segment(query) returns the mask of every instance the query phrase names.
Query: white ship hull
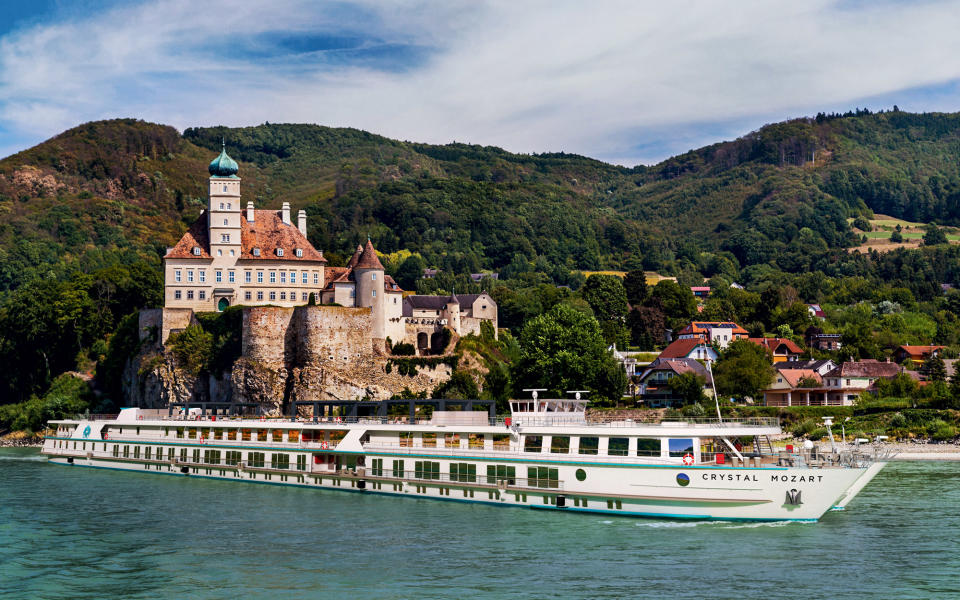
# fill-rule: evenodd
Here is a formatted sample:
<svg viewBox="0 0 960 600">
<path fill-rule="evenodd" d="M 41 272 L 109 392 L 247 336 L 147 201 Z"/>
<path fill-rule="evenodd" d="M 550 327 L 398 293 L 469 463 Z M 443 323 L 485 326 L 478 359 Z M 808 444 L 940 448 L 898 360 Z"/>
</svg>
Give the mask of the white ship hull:
<svg viewBox="0 0 960 600">
<path fill-rule="evenodd" d="M 516 427 L 492 426 L 459 427 L 462 432 L 450 434 L 451 426 L 378 424 L 322 424 L 250 421 L 168 421 L 156 420 L 122 424 L 108 421 L 59 421 L 59 434 L 46 439 L 43 451 L 56 464 L 357 492 L 361 493 L 439 499 L 552 510 L 702 520 L 815 521 L 833 507 L 844 507 L 884 466 L 884 462 L 823 468 L 766 464 L 747 468 L 704 463 L 709 457 L 697 448 L 690 466 L 667 454 L 651 457 L 560 454 L 545 447 L 541 452 L 525 452 Z M 627 436 L 691 436 L 690 429 L 639 426 L 616 429 L 614 435 Z M 176 438 L 176 431 L 194 429 L 213 432 L 219 439 Z M 601 428 L 584 425 L 553 429 L 586 438 Z M 490 448 L 494 433 L 516 437 L 509 447 Z M 265 428 L 272 432 L 269 440 L 243 440 L 243 429 L 256 433 Z M 457 444 L 433 446 L 436 434 L 457 436 Z M 394 442 L 404 431 L 411 435 L 410 446 Z M 335 443 L 309 440 L 328 439 L 333 431 L 345 435 Z M 467 435 L 483 440 L 484 447 L 470 447 Z M 105 425 L 116 434 L 101 438 Z M 541 434 L 551 428 L 524 428 Z M 711 432 L 699 428 L 695 434 L 702 436 Z"/>
</svg>

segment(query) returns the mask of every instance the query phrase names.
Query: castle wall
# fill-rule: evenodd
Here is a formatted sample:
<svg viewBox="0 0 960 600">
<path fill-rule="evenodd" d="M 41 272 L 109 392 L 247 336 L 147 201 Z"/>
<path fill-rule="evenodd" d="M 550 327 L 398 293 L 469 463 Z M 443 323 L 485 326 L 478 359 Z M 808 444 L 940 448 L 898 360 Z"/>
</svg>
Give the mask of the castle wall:
<svg viewBox="0 0 960 600">
<path fill-rule="evenodd" d="M 361 357 L 371 355 L 373 351 L 370 337 L 371 321 L 371 309 L 362 308 L 327 306 L 307 306 L 295 308 L 295 317 L 292 323 L 297 341 L 297 363 L 348 363 Z"/>
<path fill-rule="evenodd" d="M 251 307 L 243 309 L 242 330 L 242 355 L 256 362 L 272 366 L 282 367 L 296 352 L 290 326 L 294 316 L 295 308 L 269 307 Z"/>
</svg>

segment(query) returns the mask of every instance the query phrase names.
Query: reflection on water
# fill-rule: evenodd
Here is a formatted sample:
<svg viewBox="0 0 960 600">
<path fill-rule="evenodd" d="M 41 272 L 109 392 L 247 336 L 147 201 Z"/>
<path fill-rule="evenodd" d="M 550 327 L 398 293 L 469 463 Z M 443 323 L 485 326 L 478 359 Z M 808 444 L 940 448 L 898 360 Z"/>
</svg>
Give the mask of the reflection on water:
<svg viewBox="0 0 960 600">
<path fill-rule="evenodd" d="M 316 598 L 322 596 L 360 598 L 469 598 L 774 597 L 872 597 L 944 597 L 954 593 L 960 573 L 960 551 L 948 533 L 960 527 L 960 463 L 892 463 L 844 511 L 829 513 L 817 524 L 694 522 L 613 518 L 368 495 L 48 465 L 33 449 L 0 449 L 0 598 Z"/>
</svg>

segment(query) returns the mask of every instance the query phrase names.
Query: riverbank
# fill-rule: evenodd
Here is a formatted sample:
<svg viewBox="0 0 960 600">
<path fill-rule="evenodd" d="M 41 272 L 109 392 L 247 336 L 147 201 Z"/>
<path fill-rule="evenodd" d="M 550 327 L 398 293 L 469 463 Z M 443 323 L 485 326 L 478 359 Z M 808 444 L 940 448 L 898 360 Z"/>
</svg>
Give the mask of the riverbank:
<svg viewBox="0 0 960 600">
<path fill-rule="evenodd" d="M 41 447 L 44 439 L 40 436 L 18 431 L 0 437 L 0 447 Z"/>
</svg>

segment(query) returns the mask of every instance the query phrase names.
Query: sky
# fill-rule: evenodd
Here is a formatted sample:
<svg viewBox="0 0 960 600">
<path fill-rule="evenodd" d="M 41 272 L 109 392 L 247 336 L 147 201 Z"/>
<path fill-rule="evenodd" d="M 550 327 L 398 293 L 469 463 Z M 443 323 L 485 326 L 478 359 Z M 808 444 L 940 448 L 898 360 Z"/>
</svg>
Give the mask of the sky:
<svg viewBox="0 0 960 600">
<path fill-rule="evenodd" d="M 810 0 L 801 3 L 764 0 L 698 1 L 439 0 L 435 2 L 378 0 L 163 1 L 0 0 L 0 158 L 23 150 L 85 121 L 129 116 L 178 127 L 295 122 L 357 128 L 398 139 L 441 144 L 455 141 L 503 147 L 514 152 L 570 152 L 629 166 L 654 163 L 693 148 L 741 136 L 770 122 L 861 107 L 919 112 L 960 111 L 960 1 Z"/>
</svg>

